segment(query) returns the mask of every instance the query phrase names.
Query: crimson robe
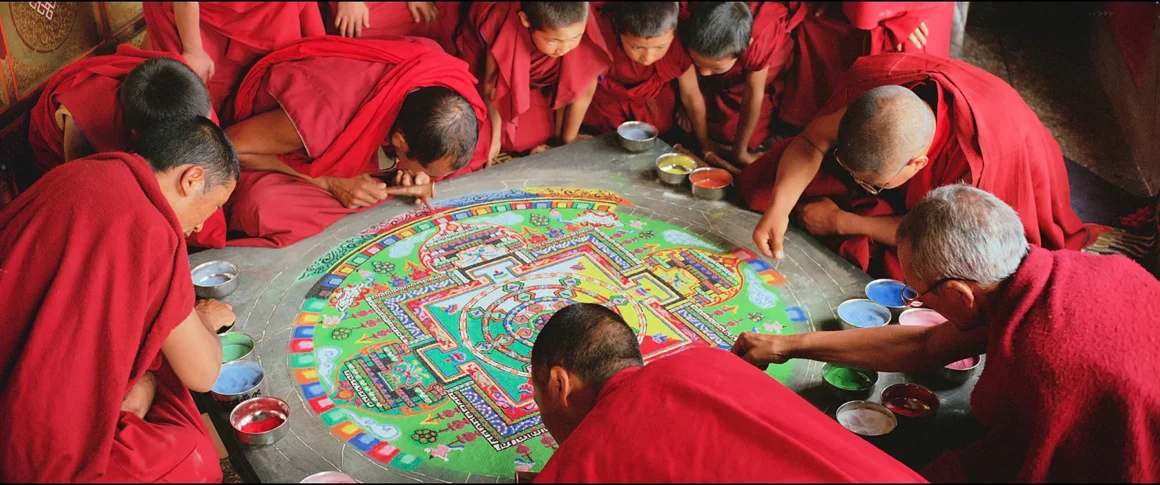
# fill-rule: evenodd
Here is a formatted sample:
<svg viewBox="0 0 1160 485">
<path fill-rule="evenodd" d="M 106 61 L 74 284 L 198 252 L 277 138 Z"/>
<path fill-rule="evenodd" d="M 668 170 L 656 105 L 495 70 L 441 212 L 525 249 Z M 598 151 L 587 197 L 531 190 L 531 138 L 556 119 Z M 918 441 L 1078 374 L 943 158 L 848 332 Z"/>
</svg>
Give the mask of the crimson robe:
<svg viewBox="0 0 1160 485">
<path fill-rule="evenodd" d="M 225 113 L 227 125 L 234 120 L 227 119 L 230 111 L 225 109 L 225 104 L 250 66 L 261 57 L 278 48 L 305 37 L 326 35 L 317 2 L 199 2 L 200 25 L 203 48 L 215 63 L 215 74 L 207 84 L 216 110 Z M 182 44 L 178 34 L 172 2 L 143 2 L 144 16 L 152 45 L 157 50 L 182 53 Z"/>
<path fill-rule="evenodd" d="M 629 121 L 644 121 L 656 127 L 661 134 L 668 132 L 674 124 L 674 116 L 678 103 L 678 89 L 674 87 L 674 81 L 692 66 L 692 62 L 679 39 L 675 36 L 665 56 L 648 66 L 639 65 L 626 54 L 614 26 L 612 14 L 601 11 L 596 16 L 604 44 L 608 47 L 612 57 L 611 67 L 599 80 L 595 94 L 584 119 L 584 125 L 600 133 L 615 131 L 620 124 Z"/>
<path fill-rule="evenodd" d="M 160 348 L 172 330 L 193 311 L 194 295 L 182 230 L 147 161 L 135 155 L 112 151 L 73 161 L 49 172 L 0 213 L 0 294 L 6 294 L 0 351 L 0 481 L 107 481 L 136 482 L 157 480 L 219 482 L 222 477 L 216 450 L 190 394 L 164 362 Z M 121 410 L 123 397 L 150 368 L 158 379 L 154 404 L 144 419 Z"/>
<path fill-rule="evenodd" d="M 830 197 L 844 210 L 867 216 L 904 215 L 932 189 L 962 181 L 995 195 L 1018 211 L 1030 243 L 1052 249 L 1079 249 L 1086 243 L 1087 232 L 1071 207 L 1066 169 L 1059 145 L 1018 93 L 1001 79 L 961 61 L 924 54 L 887 53 L 858 59 L 821 114 L 833 113 L 875 86 L 902 85 L 936 100 L 936 136 L 928 155 L 930 163 L 902 186 L 871 197 L 827 154 L 816 177 L 803 193 L 802 202 L 815 197 Z M 822 238 L 841 255 L 874 276 L 903 279 L 894 248 L 875 244 L 868 236 Z M 743 171 L 738 183 L 749 208 L 760 211 L 768 209 L 776 171 L 782 155 L 792 139 L 783 140 Z"/>
<path fill-rule="evenodd" d="M 953 22 L 954 2 L 842 2 L 841 12 L 834 3 L 825 4 L 820 16 L 812 9 L 795 32 L 795 64 L 786 75 L 786 88 L 782 97 L 779 116 L 782 121 L 795 126 L 805 126 L 815 117 L 841 81 L 843 73 L 861 56 L 895 52 L 897 44 L 903 44 L 903 52 L 929 54 L 949 58 L 951 28 Z M 918 49 L 907 38 L 924 21 L 930 34 L 924 49 Z"/>
<path fill-rule="evenodd" d="M 645 366 L 622 370 L 610 378 L 600 390 L 594 407 L 549 460 L 535 481 L 539 483 L 600 483 L 839 482 L 874 482 L 925 483 L 921 476 L 845 428 L 779 382 L 726 350 L 701 348 L 658 359 Z"/>
<path fill-rule="evenodd" d="M 1095 255 L 1072 251 L 1050 251 L 1034 247 L 1010 281 L 1001 290 L 987 317 L 990 322 L 986 364 L 971 395 L 971 409 L 988 431 L 980 441 L 943 455 L 923 472 L 932 479 L 963 482 L 1031 482 L 1144 483 L 1160 481 L 1160 385 L 1156 380 L 1160 367 L 1155 351 L 1160 340 L 1160 282 L 1135 262 L 1120 255 Z M 1099 309 L 1093 312 L 1092 300 L 1085 295 L 1098 295 Z"/>
<path fill-rule="evenodd" d="M 234 115 L 240 120 L 280 107 L 286 111 L 304 143 L 304 150 L 280 156 L 283 161 L 297 172 L 313 177 L 328 176 L 346 178 L 379 171 L 376 154 L 379 147 L 390 142 L 386 138 L 409 91 L 422 87 L 441 86 L 460 93 L 473 105 L 480 127 L 479 140 L 470 163 L 451 177 L 481 169 L 487 158 L 490 137 L 485 108 L 475 88 L 475 81 L 462 61 L 442 51 L 431 39 L 401 38 L 394 40 L 352 39 L 332 36 L 300 41 L 268 55 L 253 67 L 238 89 Z M 297 177 L 279 173 L 244 171 L 227 207 L 229 230 L 249 237 L 231 240 L 228 245 L 282 247 L 321 232 L 345 215 L 363 210 L 345 208 L 328 192 Z"/>
<path fill-rule="evenodd" d="M 429 38 L 438 42 L 442 49 L 449 53 L 455 53 L 454 35 L 461 17 L 461 2 L 434 2 L 438 11 L 435 21 L 429 25 L 424 22 L 415 23 L 406 2 L 365 2 L 368 9 L 370 27 L 362 29 L 359 38 L 378 39 L 389 39 L 401 36 L 409 36 Z M 339 2 L 328 2 L 325 26 L 328 32 L 337 36 L 337 29 L 334 24 Z"/>
<path fill-rule="evenodd" d="M 519 22 L 520 2 L 474 2 L 470 6 L 460 33 L 456 39 L 459 56 L 470 64 L 477 78 L 484 80 L 487 56 L 497 59 L 498 77 L 496 82 L 494 106 L 502 118 L 501 148 L 506 152 L 524 152 L 548 142 L 555 132 L 555 110 L 565 107 L 583 95 L 587 89 L 611 64 L 611 56 L 599 31 L 595 12 L 590 10 L 584 35 L 579 45 L 563 56 L 555 58 L 545 55 L 536 48 L 531 37 L 531 31 Z"/>
</svg>

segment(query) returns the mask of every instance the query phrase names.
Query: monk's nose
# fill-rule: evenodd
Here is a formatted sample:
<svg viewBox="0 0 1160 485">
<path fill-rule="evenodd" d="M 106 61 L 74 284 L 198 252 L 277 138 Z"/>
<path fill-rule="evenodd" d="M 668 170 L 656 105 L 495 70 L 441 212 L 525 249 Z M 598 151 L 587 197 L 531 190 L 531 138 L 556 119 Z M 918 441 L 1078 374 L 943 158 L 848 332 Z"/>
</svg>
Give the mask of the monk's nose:
<svg viewBox="0 0 1160 485">
<path fill-rule="evenodd" d="M 704 76 L 710 76 L 714 73 L 709 69 L 707 68 L 699 68 L 698 70 L 701 75 Z"/>
</svg>

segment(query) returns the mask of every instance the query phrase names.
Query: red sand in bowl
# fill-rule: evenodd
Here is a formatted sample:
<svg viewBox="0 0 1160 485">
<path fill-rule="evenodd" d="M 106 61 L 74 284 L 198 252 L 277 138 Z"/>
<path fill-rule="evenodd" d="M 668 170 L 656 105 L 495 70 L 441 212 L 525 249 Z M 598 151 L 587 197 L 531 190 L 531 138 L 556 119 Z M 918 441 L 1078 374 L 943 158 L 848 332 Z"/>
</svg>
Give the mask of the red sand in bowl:
<svg viewBox="0 0 1160 485">
<path fill-rule="evenodd" d="M 266 419 L 256 421 L 252 421 L 242 426 L 241 431 L 248 433 L 260 433 L 270 431 L 283 424 L 284 420 L 277 416 L 271 416 Z"/>
<path fill-rule="evenodd" d="M 700 187 L 713 189 L 726 187 L 732 183 L 733 178 L 727 171 L 719 169 L 713 169 L 711 170 L 705 170 L 697 171 L 689 177 L 691 183 Z"/>
</svg>

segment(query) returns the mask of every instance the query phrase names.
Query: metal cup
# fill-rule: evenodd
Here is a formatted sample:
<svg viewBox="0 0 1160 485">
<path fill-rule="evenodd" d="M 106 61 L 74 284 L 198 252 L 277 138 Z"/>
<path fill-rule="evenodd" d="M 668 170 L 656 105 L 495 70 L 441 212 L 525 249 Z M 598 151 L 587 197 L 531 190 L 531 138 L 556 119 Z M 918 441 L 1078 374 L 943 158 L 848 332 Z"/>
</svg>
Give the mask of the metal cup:
<svg viewBox="0 0 1160 485">
<path fill-rule="evenodd" d="M 273 444 L 284 436 L 289 430 L 290 409 L 287 403 L 281 399 L 274 397 L 256 397 L 244 401 L 237 405 L 230 413 L 229 421 L 238 438 L 243 444 L 252 445 L 266 445 Z M 277 419 L 282 422 L 272 429 L 260 432 L 249 432 L 242 430 L 247 424 L 266 419 Z"/>
<path fill-rule="evenodd" d="M 235 264 L 222 260 L 217 260 L 204 263 L 194 268 L 191 273 L 197 297 L 205 299 L 223 299 L 237 289 L 239 271 Z"/>
<path fill-rule="evenodd" d="M 656 163 L 658 178 L 663 182 L 672 185 L 682 185 L 688 178 L 689 174 L 697 168 L 696 162 L 687 156 L 679 153 L 668 153 L 662 155 L 657 158 Z"/>
<path fill-rule="evenodd" d="M 617 129 L 617 133 L 621 146 L 626 150 L 635 153 L 639 153 L 649 150 L 654 145 L 659 133 L 658 129 L 649 123 L 637 121 L 630 121 L 621 124 Z"/>
<path fill-rule="evenodd" d="M 217 383 L 211 391 L 211 394 L 217 401 L 222 403 L 228 408 L 232 407 L 244 401 L 257 397 L 262 396 L 262 386 L 265 374 L 264 369 L 258 364 L 251 361 L 239 360 L 223 364 L 219 380 L 220 381 L 223 375 L 235 368 L 244 367 L 256 368 L 260 373 L 258 380 L 252 387 L 243 390 L 237 393 L 226 393 L 217 391 Z"/>
</svg>

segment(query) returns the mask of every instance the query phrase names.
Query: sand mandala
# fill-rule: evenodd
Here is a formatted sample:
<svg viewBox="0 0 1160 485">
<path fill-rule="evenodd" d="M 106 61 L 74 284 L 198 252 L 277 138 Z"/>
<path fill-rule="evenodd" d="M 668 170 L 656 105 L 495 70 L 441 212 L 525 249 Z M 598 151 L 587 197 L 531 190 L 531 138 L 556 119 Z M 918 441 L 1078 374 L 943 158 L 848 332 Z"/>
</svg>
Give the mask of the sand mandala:
<svg viewBox="0 0 1160 485">
<path fill-rule="evenodd" d="M 316 279 L 295 321 L 290 345 L 290 364 L 303 397 L 333 434 L 378 461 L 397 468 L 449 476 L 484 475 L 511 479 L 514 471 L 539 471 L 557 446 L 543 426 L 532 398 L 528 357 L 538 331 L 555 311 L 573 302 L 597 303 L 616 310 L 637 332 L 646 362 L 698 346 L 728 349 L 739 332 L 788 333 L 806 316 L 799 307 L 784 308 L 776 288 L 785 281 L 764 261 L 751 252 L 668 223 L 632 215 L 632 204 L 611 192 L 574 189 L 528 189 L 479 194 L 441 203 L 434 214 L 411 212 L 380 224 L 345 242 L 313 265 L 300 277 Z M 769 374 L 785 383 L 790 379 L 789 366 L 770 366 Z"/>
</svg>

